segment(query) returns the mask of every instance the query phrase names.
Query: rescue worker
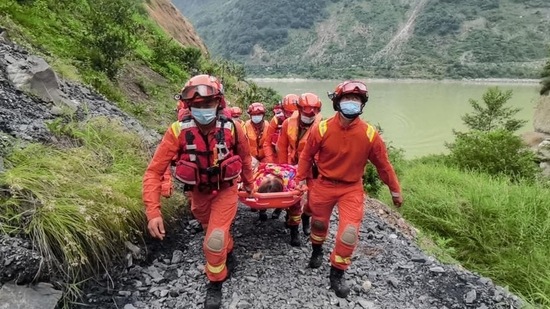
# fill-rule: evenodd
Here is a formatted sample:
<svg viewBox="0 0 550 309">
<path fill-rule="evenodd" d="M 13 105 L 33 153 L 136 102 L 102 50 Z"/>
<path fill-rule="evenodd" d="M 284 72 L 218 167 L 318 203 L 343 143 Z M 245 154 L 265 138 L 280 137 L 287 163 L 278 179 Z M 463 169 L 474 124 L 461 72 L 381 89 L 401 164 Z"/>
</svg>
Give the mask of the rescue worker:
<svg viewBox="0 0 550 309">
<path fill-rule="evenodd" d="M 296 181 L 301 182 L 299 186 L 302 190 L 309 187 L 309 199 L 312 216 L 312 225 L 310 238 L 313 250 L 309 263 L 310 268 L 319 268 L 323 261 L 323 251 L 322 246 L 327 236 L 330 218 L 334 205 L 338 205 L 339 221 L 335 247 L 331 255 L 330 285 L 338 297 L 345 298 L 350 291 L 344 279 L 344 273 L 351 263 L 352 255 L 358 241 L 358 234 L 363 216 L 365 195 L 362 180 L 363 173 L 368 161 L 374 164 L 382 181 L 389 187 L 394 205 L 400 207 L 403 202 L 400 186 L 392 165 L 389 160 L 385 144 L 375 127 L 358 118 L 368 100 L 368 93 L 366 85 L 359 81 L 345 81 L 337 86 L 334 92 L 329 95 L 333 103 L 333 109 L 337 112 L 334 116 L 315 125 L 300 156 Z M 313 181 L 313 186 L 306 186 L 302 183 L 311 173 L 313 161 L 316 155 L 319 177 Z"/>
<path fill-rule="evenodd" d="M 189 109 L 182 100 L 178 98 L 178 104 L 176 109 L 177 117 L 178 121 L 180 121 L 186 116 L 190 115 L 190 113 Z"/>
<path fill-rule="evenodd" d="M 168 198 L 172 196 L 173 190 L 173 184 L 172 180 L 171 165 L 166 170 L 164 174 L 161 178 L 161 196 Z M 190 113 L 189 109 L 181 99 L 179 93 L 173 98 L 177 101 L 177 105 L 175 110 L 177 117 L 178 121 L 181 121 L 184 117 L 189 115 Z M 186 195 L 187 200 L 189 201 L 191 195 L 187 194 Z"/>
<path fill-rule="evenodd" d="M 299 98 L 299 96 L 295 94 L 287 94 L 283 99 L 281 103 L 274 106 L 273 110 L 274 112 L 274 116 L 270 122 L 267 131 L 267 137 L 264 142 L 263 147 L 264 152 L 266 160 L 266 163 L 278 163 L 277 150 L 276 148 L 277 142 L 281 133 L 282 125 L 284 121 L 291 116 L 293 112 L 297 110 L 297 106 Z"/>
<path fill-rule="evenodd" d="M 198 75 L 191 78 L 185 85 L 180 97 L 190 109 L 191 115 L 180 122 L 173 123 L 166 132 L 146 170 L 143 180 L 143 200 L 145 205 L 149 232 L 152 236 L 161 240 L 165 237 L 165 232 L 160 201 L 160 177 L 177 154 L 174 177 L 185 184 L 185 190 L 191 190 L 192 196 L 191 211 L 206 231 L 203 246 L 206 259 L 205 272 L 209 280 L 206 291 L 205 308 L 221 308 L 222 284 L 229 274 L 235 261 L 232 253 L 233 247 L 233 240 L 230 234 L 230 227 L 236 214 L 238 201 L 236 178 L 241 174 L 245 191 L 251 192 L 253 178 L 248 144 L 242 128 L 223 115 L 225 104 L 222 84 L 216 78 L 208 75 Z"/>
<path fill-rule="evenodd" d="M 259 162 L 265 162 L 265 157 L 262 145 L 267 137 L 267 132 L 268 122 L 264 119 L 266 112 L 266 110 L 263 104 L 259 102 L 255 102 L 249 106 L 247 112 L 250 117 L 251 118 L 244 123 L 244 131 L 249 143 L 250 155 Z M 260 221 L 267 221 L 267 214 L 265 209 L 259 210 L 259 217 Z"/>
<path fill-rule="evenodd" d="M 244 124 L 240 117 L 241 117 L 242 113 L 242 109 L 241 108 L 237 106 L 234 106 L 230 108 L 231 113 L 231 117 L 235 123 L 236 123 L 242 126 Z"/>
<path fill-rule="evenodd" d="M 303 149 L 311 130 L 312 124 L 320 122 L 322 117 L 320 113 L 322 104 L 320 98 L 316 95 L 312 93 L 304 93 L 299 98 L 297 106 L 298 113 L 292 113 L 292 116 L 284 121 L 281 130 L 281 134 L 278 140 L 277 145 L 278 164 L 290 164 L 294 165 L 298 164 L 299 155 Z M 307 235 L 310 229 L 309 224 L 309 215 L 303 215 L 301 202 L 290 207 L 287 211 L 287 225 L 290 229 L 291 241 L 291 246 L 300 246 L 301 242 L 298 233 L 298 225 L 302 222 L 303 231 Z M 305 212 L 309 213 L 307 202 L 305 204 Z M 314 178 L 311 174 L 308 179 Z"/>
<path fill-rule="evenodd" d="M 293 112 L 297 110 L 297 106 L 299 97 L 295 94 L 287 94 L 283 99 L 281 103 L 274 106 L 273 110 L 274 116 L 271 120 L 267 129 L 267 137 L 264 141 L 263 148 L 265 156 L 265 163 L 278 163 L 277 150 L 276 146 L 281 132 L 283 122 L 292 115 Z M 282 211 L 282 208 L 277 208 L 272 213 L 272 219 L 278 219 Z"/>
<path fill-rule="evenodd" d="M 267 137 L 262 145 L 265 156 L 265 163 L 277 163 L 276 150 L 276 143 L 280 134 L 281 127 L 283 122 L 286 118 L 282 108 L 282 104 L 278 104 L 274 105 L 272 110 L 274 115 L 269 124 L 267 128 Z"/>
</svg>

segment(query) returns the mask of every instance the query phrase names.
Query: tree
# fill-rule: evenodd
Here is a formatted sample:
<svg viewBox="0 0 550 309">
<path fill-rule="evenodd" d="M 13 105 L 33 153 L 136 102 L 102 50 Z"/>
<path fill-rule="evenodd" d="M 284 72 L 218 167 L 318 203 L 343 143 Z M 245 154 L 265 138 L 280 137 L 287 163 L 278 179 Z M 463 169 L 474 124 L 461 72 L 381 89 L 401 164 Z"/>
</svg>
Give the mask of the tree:
<svg viewBox="0 0 550 309">
<path fill-rule="evenodd" d="M 542 87 L 540 91 L 540 95 L 548 95 L 550 92 L 550 60 L 548 60 L 541 74 L 541 79 L 542 77 L 541 83 Z"/>
<path fill-rule="evenodd" d="M 537 171 L 533 153 L 525 147 L 521 138 L 513 134 L 527 122 L 512 118 L 521 109 L 504 106 L 512 95 L 512 91 L 503 92 L 497 87 L 489 88 L 482 96 L 484 105 L 473 99 L 469 100 L 476 113 L 463 115 L 462 119 L 471 131 L 465 133 L 453 131 L 456 137 L 455 142 L 446 144 L 450 151 L 450 161 L 463 170 L 472 170 L 493 175 L 505 175 L 514 182 L 522 179 L 529 180 L 535 179 Z"/>
<path fill-rule="evenodd" d="M 489 131 L 499 129 L 503 129 L 512 132 L 516 131 L 528 122 L 524 120 L 515 119 L 511 118 L 520 111 L 520 108 L 514 108 L 505 106 L 508 101 L 512 96 L 512 92 L 511 90 L 504 92 L 497 87 L 490 87 L 482 97 L 484 104 L 483 106 L 477 101 L 472 99 L 468 100 L 475 111 L 473 114 L 467 114 L 462 117 L 463 122 L 472 130 Z"/>
<path fill-rule="evenodd" d="M 133 16 L 139 13 L 140 2 L 136 0 L 95 0 L 89 2 L 88 10 L 84 13 L 87 21 L 85 29 L 85 34 L 81 38 L 81 43 L 84 51 L 86 51 L 88 60 L 94 70 L 105 72 L 110 79 L 114 80 L 118 71 L 122 66 L 122 59 L 126 56 L 133 50 L 135 42 L 135 35 L 137 34 L 139 27 Z"/>
</svg>

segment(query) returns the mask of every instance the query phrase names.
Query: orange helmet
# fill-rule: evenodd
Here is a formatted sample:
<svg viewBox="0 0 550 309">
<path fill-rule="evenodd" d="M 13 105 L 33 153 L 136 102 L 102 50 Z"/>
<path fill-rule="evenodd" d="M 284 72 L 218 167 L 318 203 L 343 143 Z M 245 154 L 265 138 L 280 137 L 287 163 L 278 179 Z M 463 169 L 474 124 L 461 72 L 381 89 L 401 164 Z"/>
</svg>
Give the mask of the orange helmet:
<svg viewBox="0 0 550 309">
<path fill-rule="evenodd" d="M 265 108 L 263 104 L 259 102 L 254 102 L 256 103 L 252 103 L 248 108 L 248 109 L 247 113 L 250 115 L 264 115 L 266 112 Z"/>
<path fill-rule="evenodd" d="M 312 93 L 304 93 L 300 96 L 298 104 L 298 109 L 301 113 L 309 115 L 316 114 L 320 112 L 322 104 L 320 98 L 316 95 Z"/>
<path fill-rule="evenodd" d="M 283 99 L 281 104 L 284 112 L 289 113 L 293 112 L 297 110 L 297 106 L 299 99 L 298 95 L 294 94 L 287 94 Z"/>
<path fill-rule="evenodd" d="M 224 97 L 223 86 L 219 80 L 215 77 L 207 74 L 197 75 L 191 78 L 184 86 L 181 92 L 178 96 L 178 98 L 187 104 L 194 102 L 200 103 L 213 98 L 220 98 L 221 100 L 219 108 L 221 109 L 225 108 L 226 104 Z"/>
<path fill-rule="evenodd" d="M 333 101 L 333 107 L 335 111 L 338 111 L 338 105 L 343 95 L 350 94 L 354 94 L 358 95 L 361 99 L 362 105 L 364 106 L 368 100 L 368 90 L 366 84 L 360 81 L 353 80 L 349 80 L 338 84 L 334 92 L 329 94 L 329 98 Z"/>
<path fill-rule="evenodd" d="M 241 108 L 237 106 L 234 106 L 230 108 L 231 113 L 231 117 L 233 118 L 237 118 L 241 116 L 242 114 L 242 110 Z"/>
</svg>

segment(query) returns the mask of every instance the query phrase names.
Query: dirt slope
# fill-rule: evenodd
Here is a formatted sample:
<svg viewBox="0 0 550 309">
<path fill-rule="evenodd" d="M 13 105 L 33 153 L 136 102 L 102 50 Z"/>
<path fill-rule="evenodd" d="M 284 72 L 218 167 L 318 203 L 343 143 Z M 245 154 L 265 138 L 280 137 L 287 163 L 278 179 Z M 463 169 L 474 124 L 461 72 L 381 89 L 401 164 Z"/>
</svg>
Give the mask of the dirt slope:
<svg viewBox="0 0 550 309">
<path fill-rule="evenodd" d="M 146 3 L 146 7 L 149 14 L 157 23 L 161 27 L 175 39 L 183 45 L 187 46 L 191 45 L 200 48 L 206 55 L 208 52 L 206 46 L 196 32 L 193 26 L 171 2 L 170 0 L 151 0 Z"/>
</svg>

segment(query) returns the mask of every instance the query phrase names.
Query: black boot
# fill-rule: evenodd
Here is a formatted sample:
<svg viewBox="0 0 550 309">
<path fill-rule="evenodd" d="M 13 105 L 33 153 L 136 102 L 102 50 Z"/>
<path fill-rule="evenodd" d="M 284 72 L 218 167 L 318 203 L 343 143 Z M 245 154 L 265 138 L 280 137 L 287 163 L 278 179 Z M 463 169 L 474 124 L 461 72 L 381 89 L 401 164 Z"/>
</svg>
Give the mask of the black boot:
<svg viewBox="0 0 550 309">
<path fill-rule="evenodd" d="M 344 276 L 344 270 L 341 270 L 332 266 L 331 265 L 330 276 L 330 281 L 331 289 L 333 289 L 336 295 L 337 296 L 341 298 L 345 298 L 349 295 L 350 289 L 345 281 Z"/>
<path fill-rule="evenodd" d="M 322 265 L 323 261 L 323 252 L 322 245 L 320 244 L 312 244 L 312 249 L 313 249 L 311 257 L 309 263 L 309 267 L 312 268 L 318 268 Z"/>
<path fill-rule="evenodd" d="M 290 242 L 291 246 L 298 247 L 302 246 L 301 245 L 301 240 L 299 236 L 298 226 L 296 225 L 292 225 L 294 226 L 290 226 L 290 238 L 291 236 Z"/>
<path fill-rule="evenodd" d="M 228 270 L 228 273 L 227 278 L 229 278 L 232 274 L 237 266 L 238 262 L 234 254 L 233 255 L 233 251 L 232 251 L 228 253 L 226 257 L 226 266 Z"/>
<path fill-rule="evenodd" d="M 310 216 L 304 213 L 301 216 L 302 221 L 302 225 L 303 231 L 306 236 L 309 236 L 311 232 L 310 221 Z"/>
<path fill-rule="evenodd" d="M 275 209 L 272 213 L 272 219 L 277 219 L 279 218 L 282 211 L 282 209 L 280 208 Z"/>
<path fill-rule="evenodd" d="M 290 212 L 286 211 L 285 216 L 285 228 L 290 228 L 290 225 L 288 224 L 289 218 L 289 213 Z"/>
<path fill-rule="evenodd" d="M 267 216 L 266 210 L 264 209 L 265 210 L 260 210 L 259 216 L 259 220 L 262 221 L 266 221 L 268 217 Z"/>
<path fill-rule="evenodd" d="M 204 308 L 207 309 L 216 309 L 221 308 L 222 296 L 222 282 L 210 282 L 207 284 L 206 291 L 205 304 Z"/>
</svg>

